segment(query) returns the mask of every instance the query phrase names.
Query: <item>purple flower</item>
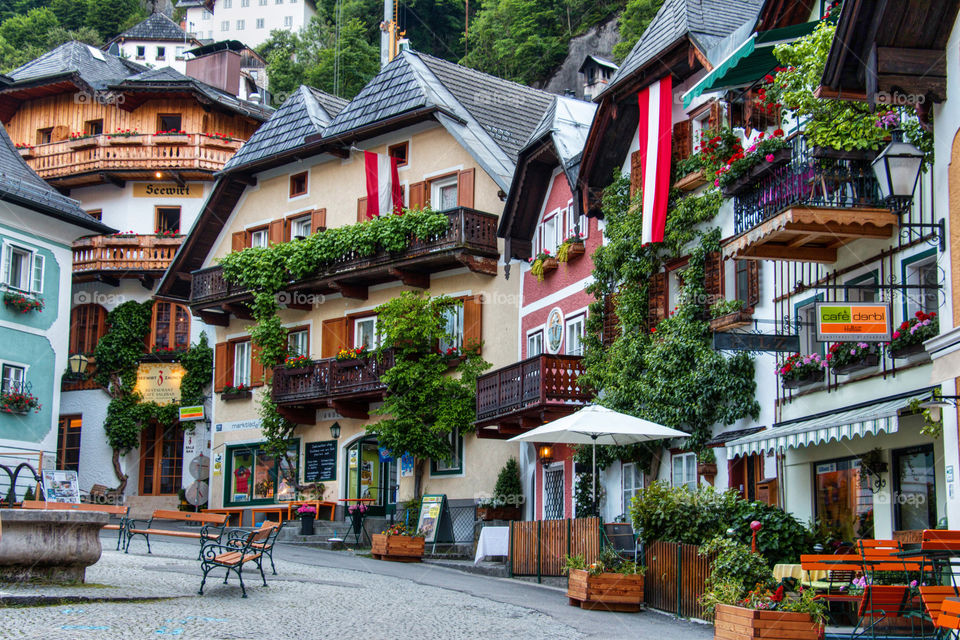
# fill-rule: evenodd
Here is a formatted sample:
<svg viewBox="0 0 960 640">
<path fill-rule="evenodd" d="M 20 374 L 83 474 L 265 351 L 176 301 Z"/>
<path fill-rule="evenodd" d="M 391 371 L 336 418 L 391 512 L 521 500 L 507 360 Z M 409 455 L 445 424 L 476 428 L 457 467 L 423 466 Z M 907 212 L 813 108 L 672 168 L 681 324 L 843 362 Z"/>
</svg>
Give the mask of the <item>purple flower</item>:
<svg viewBox="0 0 960 640">
<path fill-rule="evenodd" d="M 856 351 L 855 349 L 851 349 L 850 351 L 850 355 L 856 355 Z"/>
</svg>

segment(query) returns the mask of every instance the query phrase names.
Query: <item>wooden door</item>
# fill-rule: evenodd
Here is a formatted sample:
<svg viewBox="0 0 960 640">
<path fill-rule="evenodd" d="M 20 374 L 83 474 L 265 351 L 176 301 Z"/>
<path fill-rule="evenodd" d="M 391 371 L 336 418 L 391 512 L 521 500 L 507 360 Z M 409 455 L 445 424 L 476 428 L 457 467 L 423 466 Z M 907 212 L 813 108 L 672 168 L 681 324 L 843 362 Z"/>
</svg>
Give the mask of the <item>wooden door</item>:
<svg viewBox="0 0 960 640">
<path fill-rule="evenodd" d="M 176 495 L 181 488 L 182 468 L 182 455 L 184 432 L 179 422 L 169 427 L 156 423 L 150 423 L 141 433 L 140 464 L 140 495 Z"/>
</svg>

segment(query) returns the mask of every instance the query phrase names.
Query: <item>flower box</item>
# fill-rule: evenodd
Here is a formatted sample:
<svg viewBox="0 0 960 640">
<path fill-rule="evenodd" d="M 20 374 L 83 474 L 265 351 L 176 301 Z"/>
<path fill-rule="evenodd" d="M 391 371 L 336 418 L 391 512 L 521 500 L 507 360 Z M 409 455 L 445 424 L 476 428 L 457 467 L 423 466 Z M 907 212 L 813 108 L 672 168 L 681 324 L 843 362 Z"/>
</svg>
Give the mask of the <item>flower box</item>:
<svg viewBox="0 0 960 640">
<path fill-rule="evenodd" d="M 69 140 L 67 143 L 68 148 L 75 150 L 79 150 L 93 148 L 99 146 L 99 138 L 92 136 L 90 137 Z"/>
<path fill-rule="evenodd" d="M 190 135 L 182 135 L 176 134 L 174 135 L 153 135 L 153 143 L 156 145 L 177 145 L 188 144 L 190 141 Z"/>
<path fill-rule="evenodd" d="M 712 478 L 717 475 L 717 465 L 714 463 L 699 463 L 697 469 L 698 475 Z"/>
<path fill-rule="evenodd" d="M 710 330 L 716 332 L 721 332 L 747 326 L 753 323 L 753 311 L 750 309 L 737 311 L 714 318 L 709 321 Z"/>
<path fill-rule="evenodd" d="M 137 145 L 143 144 L 144 140 L 144 136 L 141 134 L 137 134 L 133 135 L 111 135 L 106 137 L 106 144 L 114 146 Z"/>
<path fill-rule="evenodd" d="M 585 245 L 583 241 L 579 242 L 572 242 L 568 243 L 567 254 L 567 260 L 569 261 L 585 254 Z"/>
<path fill-rule="evenodd" d="M 859 361 L 842 366 L 834 368 L 834 373 L 838 375 L 849 375 L 853 373 L 878 366 L 879 359 L 877 354 L 868 354 Z"/>
<path fill-rule="evenodd" d="M 519 506 L 486 507 L 482 506 L 477 508 L 477 518 L 484 521 L 499 520 L 517 521 L 522 519 L 521 510 Z"/>
<path fill-rule="evenodd" d="M 374 559 L 398 562 L 420 562 L 424 552 L 425 538 L 418 536 L 375 534 L 372 537 L 372 546 L 371 553 Z"/>
<path fill-rule="evenodd" d="M 225 391 L 221 393 L 221 400 L 226 402 L 245 399 L 248 399 L 252 397 L 252 390 L 243 390 L 241 391 Z"/>
<path fill-rule="evenodd" d="M 820 159 L 848 160 L 857 161 L 872 161 L 878 155 L 878 151 L 866 149 L 849 150 L 837 149 L 826 147 L 814 147 L 811 152 L 812 157 Z"/>
<path fill-rule="evenodd" d="M 35 157 L 35 151 L 33 147 L 29 148 L 22 148 L 16 149 L 22 158 L 26 159 L 30 159 Z"/>
<path fill-rule="evenodd" d="M 240 144 L 240 140 L 225 140 L 213 137 L 202 136 L 200 141 L 202 146 L 206 147 L 223 149 L 234 150 L 239 148 Z"/>
<path fill-rule="evenodd" d="M 313 370 L 312 364 L 308 366 L 289 367 L 284 369 L 285 374 L 290 376 L 301 375 L 305 375 L 310 374 Z"/>
<path fill-rule="evenodd" d="M 594 576 L 582 569 L 572 569 L 569 573 L 567 594 L 570 606 L 578 606 L 584 609 L 597 609 L 613 611 L 640 611 L 644 601 L 644 577 L 642 573 L 635 574 L 603 573 Z"/>
<path fill-rule="evenodd" d="M 366 362 L 368 358 L 347 358 L 349 359 L 337 360 L 334 361 L 336 366 L 340 368 L 347 368 L 363 366 Z"/>
<path fill-rule="evenodd" d="M 796 389 L 811 385 L 820 382 L 824 381 L 824 372 L 821 370 L 802 378 L 792 378 L 782 380 L 784 389 Z"/>
<path fill-rule="evenodd" d="M 742 638 L 763 638 L 767 640 L 819 640 L 823 626 L 815 622 L 810 614 L 767 610 L 756 610 L 721 604 L 716 606 L 715 617 L 715 639 Z"/>
<path fill-rule="evenodd" d="M 895 359 L 905 359 L 926 353 L 923 343 L 915 343 L 904 347 L 893 349 L 891 351 L 891 357 Z"/>
<path fill-rule="evenodd" d="M 722 187 L 722 194 L 726 197 L 731 197 L 739 195 L 748 190 L 754 182 L 789 162 L 792 156 L 792 148 L 786 147 L 772 152 L 774 159 L 769 162 L 765 160 L 753 166 L 745 173 L 742 176 Z"/>
<path fill-rule="evenodd" d="M 559 264 L 555 257 L 548 257 L 543 260 L 543 272 L 546 273 L 553 271 L 557 269 Z"/>
<path fill-rule="evenodd" d="M 674 184 L 674 188 L 686 192 L 692 191 L 708 183 L 708 181 L 701 170 L 690 173 L 678 179 Z"/>
</svg>

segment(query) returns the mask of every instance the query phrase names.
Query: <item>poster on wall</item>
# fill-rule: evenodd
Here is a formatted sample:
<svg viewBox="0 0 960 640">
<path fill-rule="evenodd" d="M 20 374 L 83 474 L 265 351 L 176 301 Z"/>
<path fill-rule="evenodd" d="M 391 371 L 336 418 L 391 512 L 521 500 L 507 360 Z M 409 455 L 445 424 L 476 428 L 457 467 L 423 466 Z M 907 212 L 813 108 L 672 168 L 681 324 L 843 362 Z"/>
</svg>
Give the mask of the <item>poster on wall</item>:
<svg viewBox="0 0 960 640">
<path fill-rule="evenodd" d="M 414 473 L 414 455 L 406 453 L 401 457 L 400 472 L 400 477 L 412 477 Z"/>
<path fill-rule="evenodd" d="M 233 476 L 231 480 L 231 502 L 245 502 L 249 501 L 250 493 L 250 487 L 252 472 L 252 454 L 249 452 L 235 452 L 233 455 Z"/>
<path fill-rule="evenodd" d="M 77 471 L 67 470 L 61 471 L 42 471 L 42 487 L 44 495 L 46 501 L 50 502 L 71 503 L 80 503 L 80 497 Z"/>
</svg>

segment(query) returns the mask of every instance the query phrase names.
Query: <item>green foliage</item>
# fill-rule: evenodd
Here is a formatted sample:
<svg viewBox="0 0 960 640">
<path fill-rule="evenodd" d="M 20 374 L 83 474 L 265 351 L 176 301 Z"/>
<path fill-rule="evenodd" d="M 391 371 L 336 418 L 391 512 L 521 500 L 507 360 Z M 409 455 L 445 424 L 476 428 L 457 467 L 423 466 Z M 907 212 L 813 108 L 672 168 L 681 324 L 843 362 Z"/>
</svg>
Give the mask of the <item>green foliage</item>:
<svg viewBox="0 0 960 640">
<path fill-rule="evenodd" d="M 111 0 L 107 2 L 100 0 L 89 0 L 86 15 L 86 26 L 96 30 L 105 41 L 147 18 L 148 14 L 139 0 Z"/>
<path fill-rule="evenodd" d="M 494 499 L 502 504 L 519 504 L 519 498 L 523 493 L 519 467 L 517 459 L 511 456 L 500 471 L 494 489 Z"/>
<path fill-rule="evenodd" d="M 664 0 L 628 0 L 619 22 L 619 41 L 614 47 L 613 52 L 616 62 L 622 62 L 645 31 L 662 5 Z"/>
<path fill-rule="evenodd" d="M 181 404 L 201 403 L 204 398 L 204 389 L 209 385 L 213 375 L 213 349 L 209 346 L 206 334 L 201 332 L 200 339 L 180 356 L 180 363 L 186 373 L 181 380 Z"/>
<path fill-rule="evenodd" d="M 618 573 L 626 575 L 631 575 L 639 573 L 645 573 L 646 568 L 622 557 L 611 547 L 605 546 L 600 552 L 593 563 L 587 564 L 583 555 L 565 556 L 561 573 L 568 574 L 572 570 L 586 570 L 592 577 L 605 573 Z"/>
<path fill-rule="evenodd" d="M 599 479 L 596 486 L 596 495 L 594 495 L 593 476 L 592 472 L 581 472 L 576 474 L 576 479 L 574 487 L 574 499 L 576 512 L 578 516 L 599 515 L 606 496 L 604 485 Z"/>
<path fill-rule="evenodd" d="M 274 456 L 285 456 L 289 448 L 289 444 L 297 424 L 280 415 L 277 406 L 273 401 L 270 387 L 266 386 L 260 400 L 258 411 L 261 422 L 261 431 L 266 441 L 266 449 Z"/>
<path fill-rule="evenodd" d="M 699 554 L 704 555 L 715 554 L 711 572 L 705 584 L 708 589 L 721 582 L 731 581 L 743 588 L 744 591 L 752 589 L 755 585 L 767 585 L 773 582 L 773 573 L 765 558 L 761 555 L 753 553 L 748 545 L 725 537 L 718 536 L 700 546 Z"/>
<path fill-rule="evenodd" d="M 118 306 L 108 313 L 106 320 L 108 331 L 99 341 L 94 353 L 97 366 L 95 380 L 101 386 L 111 390 L 112 394 L 131 392 L 136 382 L 136 372 L 138 363 L 144 352 L 145 339 L 150 333 L 152 302 L 139 303 L 134 301 L 128 301 Z"/>
</svg>

